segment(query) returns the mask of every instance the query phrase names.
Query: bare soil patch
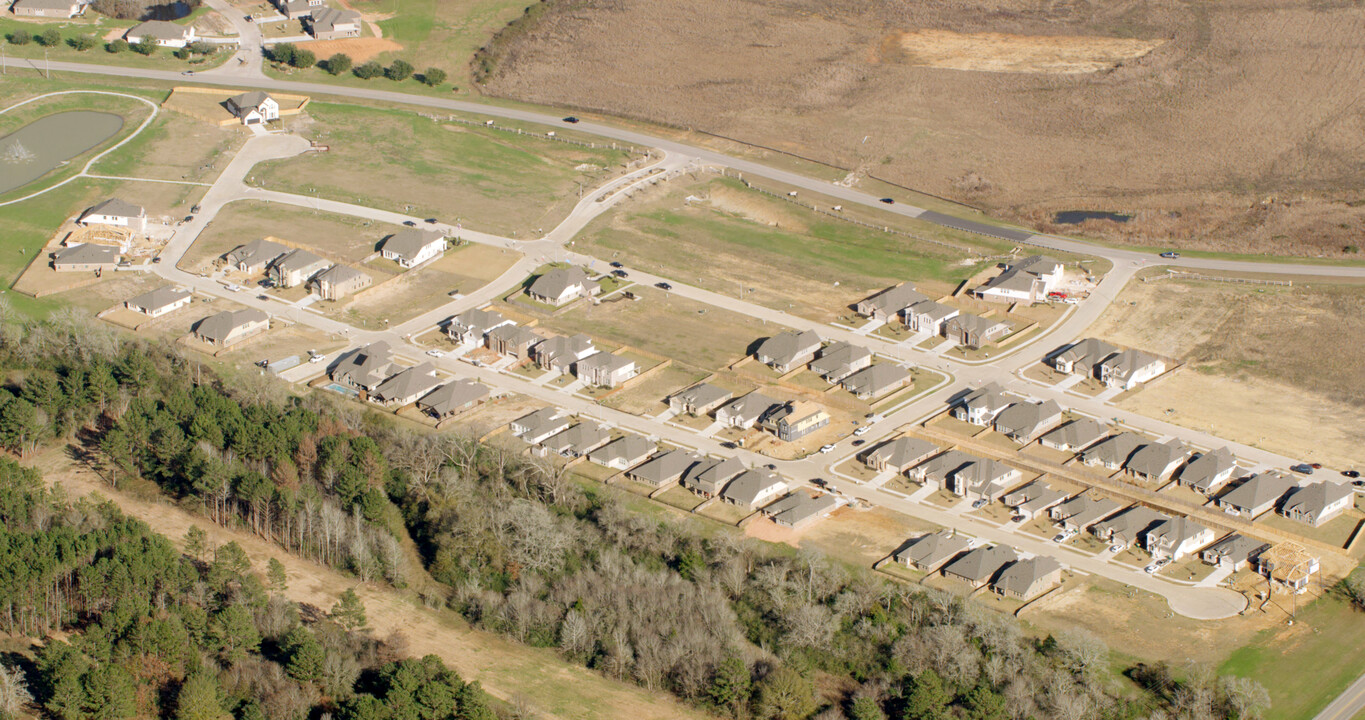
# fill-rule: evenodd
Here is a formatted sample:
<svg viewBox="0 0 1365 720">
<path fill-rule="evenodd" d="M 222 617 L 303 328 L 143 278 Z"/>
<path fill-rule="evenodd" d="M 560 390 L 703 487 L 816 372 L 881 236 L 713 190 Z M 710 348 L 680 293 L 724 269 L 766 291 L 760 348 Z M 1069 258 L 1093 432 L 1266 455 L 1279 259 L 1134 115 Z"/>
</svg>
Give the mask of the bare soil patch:
<svg viewBox="0 0 1365 720">
<path fill-rule="evenodd" d="M 944 30 L 915 30 L 891 35 L 888 39 L 905 55 L 900 59 L 909 64 L 955 70 L 992 72 L 1068 74 L 1093 72 L 1112 68 L 1124 61 L 1140 58 L 1161 45 L 1163 41 L 1089 36 L 1031 36 L 1002 33 L 961 33 Z"/>
<path fill-rule="evenodd" d="M 403 46 L 391 39 L 380 37 L 363 37 L 321 41 L 314 41 L 307 43 L 305 47 L 314 52 L 318 58 L 325 59 L 337 53 L 342 53 L 351 57 L 354 62 L 361 63 L 371 60 L 383 53 L 402 50 Z"/>
</svg>

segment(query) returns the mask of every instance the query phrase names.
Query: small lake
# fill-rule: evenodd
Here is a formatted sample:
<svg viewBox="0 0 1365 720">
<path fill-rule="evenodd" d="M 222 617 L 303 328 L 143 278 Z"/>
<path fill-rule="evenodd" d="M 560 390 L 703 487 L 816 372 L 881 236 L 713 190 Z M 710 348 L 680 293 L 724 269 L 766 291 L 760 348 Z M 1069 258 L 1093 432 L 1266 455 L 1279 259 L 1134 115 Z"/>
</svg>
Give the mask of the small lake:
<svg viewBox="0 0 1365 720">
<path fill-rule="evenodd" d="M 1059 224 L 1079 224 L 1089 220 L 1108 220 L 1121 223 L 1127 223 L 1133 216 L 1127 214 L 1099 211 L 1072 210 L 1074 211 L 1062 211 L 1055 214 L 1054 221 Z"/>
<path fill-rule="evenodd" d="M 43 117 L 0 139 L 0 194 L 6 193 L 39 179 L 71 159 L 96 147 L 118 133 L 124 124 L 123 118 L 118 114 L 90 111 L 67 111 Z"/>
</svg>

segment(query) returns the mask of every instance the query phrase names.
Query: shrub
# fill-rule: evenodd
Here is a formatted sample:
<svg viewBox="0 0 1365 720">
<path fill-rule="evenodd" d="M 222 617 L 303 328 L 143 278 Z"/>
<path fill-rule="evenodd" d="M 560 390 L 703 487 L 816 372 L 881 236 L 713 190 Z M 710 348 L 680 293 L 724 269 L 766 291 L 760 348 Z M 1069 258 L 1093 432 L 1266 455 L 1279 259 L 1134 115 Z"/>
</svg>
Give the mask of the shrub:
<svg viewBox="0 0 1365 720">
<path fill-rule="evenodd" d="M 121 53 L 128 50 L 130 46 L 126 40 L 120 38 L 106 44 L 105 48 L 107 52 L 114 54 Z"/>
<path fill-rule="evenodd" d="M 190 50 L 186 47 L 182 47 L 177 49 L 172 52 L 173 56 L 179 59 L 184 60 L 190 58 Z"/>
<path fill-rule="evenodd" d="M 54 47 L 60 44 L 62 40 L 60 32 L 54 28 L 45 31 L 37 36 L 38 43 L 45 47 Z"/>
<path fill-rule="evenodd" d="M 382 67 L 376 62 L 370 61 L 355 67 L 352 72 L 355 76 L 367 80 L 376 77 L 384 72 Z"/>
<path fill-rule="evenodd" d="M 447 75 L 445 71 L 435 67 L 429 67 L 420 75 L 420 81 L 429 86 L 434 87 L 445 82 Z"/>
<path fill-rule="evenodd" d="M 144 37 L 138 42 L 129 46 L 137 53 L 147 56 L 153 55 L 156 51 L 158 46 L 155 41 L 149 37 Z"/>
<path fill-rule="evenodd" d="M 351 69 L 353 64 L 352 59 L 347 55 L 343 53 L 337 53 L 328 58 L 325 62 L 325 68 L 328 73 L 335 76 L 341 75 Z"/>
<path fill-rule="evenodd" d="M 385 76 L 389 79 L 395 81 L 403 81 L 410 77 L 413 73 L 414 69 L 410 63 L 400 59 L 393 62 L 385 71 Z"/>
<path fill-rule="evenodd" d="M 316 56 L 312 51 L 305 49 L 295 49 L 290 65 L 295 68 L 304 69 L 312 67 L 316 64 Z"/>
<path fill-rule="evenodd" d="M 269 51 L 269 58 L 276 63 L 291 65 L 297 52 L 296 46 L 291 43 L 281 43 L 273 46 Z"/>
<path fill-rule="evenodd" d="M 197 41 L 192 43 L 188 46 L 191 53 L 202 55 L 209 55 L 215 53 L 218 48 L 214 44 L 202 41 Z"/>
<path fill-rule="evenodd" d="M 26 32 L 15 32 L 7 35 L 9 43 L 16 45 L 26 45 L 32 40 L 32 36 Z"/>
<path fill-rule="evenodd" d="M 93 48 L 98 44 L 98 40 L 94 36 L 86 35 L 81 35 L 68 39 L 67 43 L 76 50 L 82 52 L 87 51 Z"/>
</svg>

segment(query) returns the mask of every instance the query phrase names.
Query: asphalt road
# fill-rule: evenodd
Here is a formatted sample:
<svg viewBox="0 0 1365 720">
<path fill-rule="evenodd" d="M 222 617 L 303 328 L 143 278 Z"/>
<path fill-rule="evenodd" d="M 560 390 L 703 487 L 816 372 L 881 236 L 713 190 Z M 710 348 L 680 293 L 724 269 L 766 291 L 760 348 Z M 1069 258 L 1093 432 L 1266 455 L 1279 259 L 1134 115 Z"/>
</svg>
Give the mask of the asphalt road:
<svg viewBox="0 0 1365 720">
<path fill-rule="evenodd" d="M 1316 716 L 1313 720 L 1351 720 L 1365 710 L 1365 675 L 1362 675 Z"/>
</svg>

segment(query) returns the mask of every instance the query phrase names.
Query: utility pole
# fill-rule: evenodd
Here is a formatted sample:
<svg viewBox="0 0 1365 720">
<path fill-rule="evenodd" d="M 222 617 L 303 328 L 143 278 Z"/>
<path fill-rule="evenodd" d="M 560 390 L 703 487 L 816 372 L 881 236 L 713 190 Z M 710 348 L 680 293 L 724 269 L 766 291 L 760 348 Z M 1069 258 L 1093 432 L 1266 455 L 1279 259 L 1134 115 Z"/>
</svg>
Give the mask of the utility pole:
<svg viewBox="0 0 1365 720">
<path fill-rule="evenodd" d="M 48 51 L 45 47 L 44 53 L 46 70 L 46 79 L 50 79 L 50 61 L 48 55 Z"/>
</svg>

